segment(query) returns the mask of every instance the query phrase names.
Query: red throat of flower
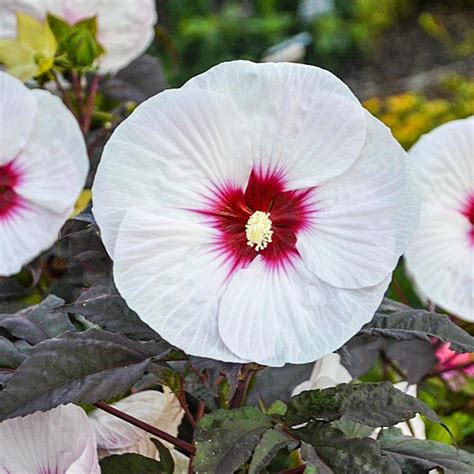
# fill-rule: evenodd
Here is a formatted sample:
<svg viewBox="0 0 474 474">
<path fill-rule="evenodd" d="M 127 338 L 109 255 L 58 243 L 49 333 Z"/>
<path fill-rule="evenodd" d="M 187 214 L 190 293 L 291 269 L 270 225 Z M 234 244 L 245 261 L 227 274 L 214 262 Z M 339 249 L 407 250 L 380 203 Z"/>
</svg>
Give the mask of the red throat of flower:
<svg viewBox="0 0 474 474">
<path fill-rule="evenodd" d="M 21 206 L 21 197 L 17 194 L 16 189 L 21 179 L 21 173 L 15 166 L 13 161 L 0 166 L 0 222 L 7 220 L 13 216 Z"/>
<path fill-rule="evenodd" d="M 471 225 L 470 229 L 469 230 L 469 241 L 471 245 L 471 246 L 474 250 L 474 191 L 468 198 L 467 202 L 462 212 L 462 213 L 469 221 Z"/>
<path fill-rule="evenodd" d="M 249 265 L 259 254 L 270 269 L 283 269 L 295 258 L 299 257 L 296 245 L 298 233 L 308 227 L 314 219 L 316 211 L 314 207 L 312 197 L 316 188 L 308 188 L 300 190 L 287 190 L 284 172 L 265 172 L 255 168 L 251 173 L 245 190 L 228 185 L 222 186 L 215 190 L 207 208 L 194 211 L 207 217 L 209 225 L 220 231 L 215 250 L 230 263 L 231 273 Z"/>
</svg>

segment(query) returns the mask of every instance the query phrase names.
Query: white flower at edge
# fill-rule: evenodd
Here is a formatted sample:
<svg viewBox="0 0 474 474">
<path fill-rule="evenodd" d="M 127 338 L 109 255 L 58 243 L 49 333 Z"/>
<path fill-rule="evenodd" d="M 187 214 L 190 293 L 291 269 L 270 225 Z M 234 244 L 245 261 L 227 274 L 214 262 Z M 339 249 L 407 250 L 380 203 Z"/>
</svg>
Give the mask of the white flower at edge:
<svg viewBox="0 0 474 474">
<path fill-rule="evenodd" d="M 12 76 L 0 71 L 0 276 L 7 276 L 18 272 L 22 267 L 55 242 L 58 232 L 70 214 L 83 187 L 88 173 L 89 163 L 84 140 L 76 120 L 59 98 L 43 90 L 30 90 Z"/>
<path fill-rule="evenodd" d="M 95 433 L 83 409 L 71 404 L 55 408 L 46 412 L 36 412 L 27 416 L 9 419 L 0 423 L 0 474 L 10 474 L 19 473 L 29 474 L 44 473 L 67 474 L 100 474 L 97 452 Z"/>
<path fill-rule="evenodd" d="M 89 418 L 95 431 L 100 458 L 116 454 L 135 453 L 158 460 L 159 456 L 158 450 L 150 439 L 154 436 L 102 410 L 98 409 L 89 414 Z M 177 398 L 168 388 L 164 387 L 164 392 L 149 390 L 133 394 L 113 404 L 114 407 L 140 420 L 157 427 L 173 436 L 177 436 L 179 427 L 184 413 Z M 166 442 L 162 441 L 170 450 L 175 462 L 175 474 L 188 473 L 189 458 L 174 449 L 172 445 Z"/>
<path fill-rule="evenodd" d="M 420 224 L 412 242 L 405 255 L 408 273 L 412 276 L 420 295 L 453 314 L 467 321 L 474 322 L 474 116 L 466 119 L 450 122 L 435 129 L 421 138 L 410 150 L 409 155 L 421 193 L 421 205 Z"/>
<path fill-rule="evenodd" d="M 298 395 L 300 393 L 307 390 L 323 389 L 333 387 L 343 383 L 348 383 L 352 381 L 352 377 L 346 368 L 342 364 L 340 361 L 340 357 L 338 354 L 332 353 L 327 355 L 315 362 L 310 378 L 306 381 L 298 385 L 293 391 L 292 396 Z"/>
<path fill-rule="evenodd" d="M 105 148 L 93 188 L 94 212 L 106 247 L 114 261 L 114 279 L 121 294 L 140 317 L 170 342 L 190 354 L 233 362 L 252 361 L 272 366 L 313 361 L 337 349 L 371 319 L 390 281 L 391 274 L 417 223 L 418 204 L 406 171 L 405 153 L 382 123 L 365 111 L 350 90 L 332 74 L 316 67 L 298 64 L 255 64 L 245 60 L 221 64 L 192 79 L 180 89 L 165 91 L 141 104 L 116 130 Z"/>
<path fill-rule="evenodd" d="M 353 380 L 350 374 L 340 361 L 340 355 L 332 353 L 315 362 L 310 379 L 298 385 L 293 391 L 292 397 L 304 391 L 309 390 L 323 389 L 333 387 L 343 383 L 349 383 Z M 409 436 L 413 436 L 420 439 L 425 439 L 425 426 L 421 416 L 418 414 L 408 422 L 402 422 L 394 426 L 400 429 L 403 435 Z M 394 384 L 396 388 L 410 396 L 416 397 L 417 393 L 417 386 L 409 384 L 404 381 Z M 380 429 L 375 429 L 371 437 L 376 438 Z"/>
<path fill-rule="evenodd" d="M 15 12 L 20 11 L 41 20 L 45 19 L 48 12 L 53 14 L 71 24 L 96 16 L 98 25 L 97 40 L 106 51 L 99 61 L 99 71 L 103 74 L 120 70 L 130 63 L 144 52 L 151 43 L 154 37 L 154 26 L 157 20 L 157 15 L 154 0 L 5 0 L 0 3 L 0 37 L 8 38 L 16 36 Z"/>
</svg>

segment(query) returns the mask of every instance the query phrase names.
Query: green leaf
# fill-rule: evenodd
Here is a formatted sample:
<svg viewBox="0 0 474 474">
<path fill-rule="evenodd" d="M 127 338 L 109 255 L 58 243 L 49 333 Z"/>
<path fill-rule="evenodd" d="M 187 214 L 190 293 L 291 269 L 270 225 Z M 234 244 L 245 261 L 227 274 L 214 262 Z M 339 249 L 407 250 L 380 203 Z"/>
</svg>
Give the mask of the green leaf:
<svg viewBox="0 0 474 474">
<path fill-rule="evenodd" d="M 62 306 L 60 310 L 84 316 L 88 320 L 103 327 L 106 330 L 115 333 L 119 333 L 136 340 L 153 340 L 158 341 L 162 340 L 160 336 L 138 317 L 126 304 L 113 285 L 96 284 L 81 294 L 77 300 L 72 304 Z"/>
<path fill-rule="evenodd" d="M 65 312 L 54 311 L 58 308 L 65 302 L 56 296 L 50 295 L 39 304 L 31 306 L 13 314 L 0 314 L 0 327 L 8 330 L 11 334 L 17 338 L 26 340 L 29 344 L 36 344 L 46 339 L 57 336 L 68 331 L 74 331 L 74 327 Z"/>
<path fill-rule="evenodd" d="M 85 29 L 87 30 L 95 37 L 97 33 L 97 17 L 95 16 L 93 17 L 86 18 L 84 19 L 79 21 L 74 24 L 74 28 L 79 29 Z"/>
<path fill-rule="evenodd" d="M 284 416 L 287 410 L 287 405 L 283 402 L 279 400 L 278 400 L 274 402 L 267 408 L 266 413 L 269 415 L 277 415 Z"/>
<path fill-rule="evenodd" d="M 291 426 L 316 418 L 332 421 L 340 418 L 344 415 L 356 422 L 374 427 L 391 426 L 401 421 L 410 419 L 417 413 L 421 413 L 433 421 L 440 422 L 439 417 L 431 408 L 419 400 L 398 390 L 389 381 L 379 383 L 343 384 L 322 390 L 305 391 L 290 400 L 287 413 L 283 419 L 285 423 Z"/>
<path fill-rule="evenodd" d="M 303 428 L 296 430 L 292 430 L 294 434 L 303 441 L 312 445 L 319 458 L 336 473 L 341 474 L 377 473 L 392 474 L 401 474 L 402 472 L 400 468 L 390 455 L 381 451 L 379 444 L 374 440 L 370 438 L 362 438 L 350 439 L 345 437 L 343 433 L 324 422 L 311 421 Z"/>
<path fill-rule="evenodd" d="M 47 17 L 48 23 L 57 41 L 59 45 L 63 39 L 72 32 L 72 27 L 66 22 L 60 18 L 48 12 Z"/>
<path fill-rule="evenodd" d="M 99 55 L 101 52 L 93 34 L 88 29 L 79 29 L 76 30 L 64 40 L 66 50 L 69 58 L 75 66 L 82 67 L 90 66 Z"/>
<path fill-rule="evenodd" d="M 400 466 L 404 474 L 417 474 L 421 472 L 426 472 L 436 468 L 442 468 L 446 474 L 472 474 L 474 471 L 474 455 L 446 444 L 428 440 L 421 440 L 406 436 L 394 435 L 388 430 L 383 430 L 379 437 L 379 441 L 383 450 L 391 455 Z"/>
<path fill-rule="evenodd" d="M 195 436 L 197 450 L 193 464 L 196 471 L 220 474 L 233 472 L 249 459 L 255 447 L 264 433 L 272 426 L 272 420 L 255 407 L 244 407 L 239 409 L 229 410 L 220 409 L 202 418 L 199 423 Z"/>
<path fill-rule="evenodd" d="M 101 473 L 104 474 L 116 474 L 120 473 L 133 474 L 161 474 L 169 471 L 163 471 L 162 468 L 161 463 L 153 459 L 134 453 L 127 453 L 127 454 L 107 456 L 100 461 Z"/>
<path fill-rule="evenodd" d="M 440 314 L 420 309 L 413 309 L 408 306 L 387 299 L 386 298 L 370 323 L 364 326 L 360 333 L 370 335 L 387 337 L 399 340 L 419 339 L 429 341 L 433 336 L 443 341 L 451 343 L 451 349 L 459 353 L 470 352 L 474 352 L 474 338 L 455 324 L 445 315 Z"/>
<path fill-rule="evenodd" d="M 332 426 L 340 430 L 346 437 L 350 438 L 354 438 L 369 437 L 373 433 L 374 429 L 373 427 L 367 426 L 356 422 L 346 416 L 342 416 L 341 418 L 331 423 Z"/>
<path fill-rule="evenodd" d="M 302 460 L 306 463 L 306 468 L 303 474 L 334 474 L 334 471 L 327 466 L 321 459 L 312 445 L 303 441 L 301 444 L 300 452 Z"/>
<path fill-rule="evenodd" d="M 290 451 L 296 448 L 297 442 L 279 428 L 271 428 L 265 432 L 255 448 L 249 469 L 249 474 L 259 474 L 272 460 L 280 449 L 288 447 Z"/>
<path fill-rule="evenodd" d="M 174 460 L 171 454 L 169 449 L 162 444 L 158 439 L 154 438 L 150 438 L 158 450 L 160 459 L 160 463 L 162 470 L 165 474 L 174 474 L 175 465 Z"/>
<path fill-rule="evenodd" d="M 169 350 L 170 346 L 164 342 L 140 342 L 132 341 L 123 336 L 96 329 L 91 329 L 81 333 L 69 333 L 62 336 L 44 341 L 33 348 L 29 356 L 18 368 L 8 381 L 6 388 L 0 392 L 0 420 L 17 416 L 23 416 L 37 410 L 48 410 L 61 404 L 72 403 L 92 403 L 119 395 L 124 392 L 143 375 L 152 358 L 164 356 Z"/>
</svg>

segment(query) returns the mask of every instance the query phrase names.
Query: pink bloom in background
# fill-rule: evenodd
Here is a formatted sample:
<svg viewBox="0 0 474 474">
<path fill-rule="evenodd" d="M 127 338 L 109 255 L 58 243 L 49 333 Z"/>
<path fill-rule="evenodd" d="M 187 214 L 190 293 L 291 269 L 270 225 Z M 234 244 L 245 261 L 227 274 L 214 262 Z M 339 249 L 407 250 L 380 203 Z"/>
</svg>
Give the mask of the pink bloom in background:
<svg viewBox="0 0 474 474">
<path fill-rule="evenodd" d="M 89 163 L 84 140 L 75 118 L 59 98 L 43 90 L 30 90 L 18 80 L 4 72 L 0 72 L 0 276 L 7 276 L 18 272 L 22 267 L 55 242 L 60 229 L 73 209 L 74 204 L 84 185 L 88 173 Z"/>
<path fill-rule="evenodd" d="M 458 354 L 449 348 L 451 343 L 447 342 L 440 345 L 436 352 L 436 356 L 438 360 L 438 363 L 435 370 L 442 373 L 440 375 L 443 379 L 448 380 L 461 374 L 464 374 L 469 377 L 474 377 L 474 357 L 472 353 L 468 353 Z"/>
<path fill-rule="evenodd" d="M 474 321 L 474 116 L 466 119 L 450 122 L 435 129 L 420 139 L 409 152 L 411 161 L 420 190 L 422 202 L 419 227 L 405 255 L 408 272 L 413 279 L 417 290 L 422 298 L 429 300 L 458 317 L 468 321 Z"/>
<path fill-rule="evenodd" d="M 337 349 L 371 319 L 384 294 L 394 268 L 417 223 L 418 204 L 406 168 L 406 154 L 383 124 L 365 111 L 350 90 L 331 73 L 312 66 L 292 64 L 256 64 L 245 61 L 234 61 L 216 66 L 178 89 L 165 91 L 143 103 L 117 128 L 104 150 L 93 189 L 94 212 L 107 250 L 114 260 L 114 279 L 127 304 L 168 341 L 194 355 L 236 362 L 253 361 L 272 366 L 313 361 Z"/>
<path fill-rule="evenodd" d="M 155 0 L 1 0 L 0 5 L 0 37 L 13 39 L 16 35 L 16 27 L 15 12 L 20 11 L 41 20 L 45 19 L 47 13 L 51 13 L 71 24 L 92 17 L 97 17 L 98 30 L 97 35 L 97 40 L 106 51 L 99 61 L 99 70 L 102 74 L 119 71 L 143 53 L 151 43 L 154 37 L 154 26 L 157 20 L 155 5 Z"/>
</svg>

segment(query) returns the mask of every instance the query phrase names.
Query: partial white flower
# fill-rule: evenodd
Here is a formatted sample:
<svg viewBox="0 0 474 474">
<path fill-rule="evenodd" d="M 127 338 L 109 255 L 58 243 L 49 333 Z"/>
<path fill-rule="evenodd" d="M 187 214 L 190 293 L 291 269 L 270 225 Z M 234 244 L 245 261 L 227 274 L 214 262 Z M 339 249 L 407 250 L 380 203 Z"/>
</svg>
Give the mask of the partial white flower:
<svg viewBox="0 0 474 474">
<path fill-rule="evenodd" d="M 96 434 L 99 457 L 101 458 L 115 454 L 134 453 L 159 460 L 159 452 L 151 440 L 154 436 L 104 411 L 96 410 L 88 415 Z M 177 436 L 179 427 L 184 413 L 177 398 L 168 388 L 164 387 L 164 392 L 149 390 L 133 394 L 113 404 L 114 407 L 140 420 L 157 427 L 173 436 Z M 162 441 L 170 450 L 175 462 L 175 473 L 188 473 L 189 458 L 174 449 L 172 445 L 166 442 Z"/>
<path fill-rule="evenodd" d="M 402 422 L 394 426 L 400 429 L 403 435 L 408 436 L 412 436 L 419 439 L 426 439 L 425 424 L 419 414 L 416 414 L 414 417 L 406 422 Z M 410 385 L 405 381 L 401 381 L 393 385 L 398 389 L 409 396 L 417 397 L 417 385 L 414 384 Z"/>
<path fill-rule="evenodd" d="M 97 40 L 106 51 L 100 59 L 99 70 L 102 74 L 118 71 L 130 63 L 144 52 L 151 43 L 154 37 L 154 26 L 157 20 L 155 0 L 9 0 L 1 0 L 0 5 L 0 37 L 8 38 L 16 36 L 16 29 L 15 12 L 20 11 L 41 20 L 45 19 L 49 12 L 69 23 L 73 24 L 87 18 L 96 17 L 98 25 Z"/>
<path fill-rule="evenodd" d="M 70 214 L 86 180 L 89 164 L 84 139 L 76 120 L 59 98 L 44 90 L 29 90 L 20 81 L 5 73 L 0 71 L 0 276 L 7 276 L 17 272 L 27 263 L 54 243 L 60 229 Z"/>
<path fill-rule="evenodd" d="M 36 412 L 27 416 L 10 419 L 0 423 L 0 474 L 7 474 L 19 473 L 29 474 L 53 473 L 58 474 L 100 474 L 97 452 L 95 434 L 84 410 L 77 406 L 71 404 L 55 408 L 46 412 Z"/>
<path fill-rule="evenodd" d="M 422 200 L 420 224 L 412 243 L 405 254 L 408 273 L 412 276 L 420 295 L 453 314 L 468 321 L 474 321 L 474 116 L 467 119 L 454 121 L 441 126 L 421 138 L 410 151 L 410 160 L 414 169 Z"/>
<path fill-rule="evenodd" d="M 331 73 L 312 66 L 296 64 L 255 64 L 244 60 L 220 64 L 188 82 L 183 88 L 165 91 L 143 103 L 115 132 L 105 148 L 93 190 L 94 210 L 107 250 L 113 258 L 116 285 L 130 307 L 167 340 L 191 354 L 227 361 L 252 361 L 272 366 L 313 361 L 337 349 L 371 319 L 388 285 L 391 274 L 417 222 L 417 203 L 406 171 L 405 154 L 386 127 L 364 110 L 348 88 Z"/>
<path fill-rule="evenodd" d="M 333 387 L 343 383 L 348 383 L 352 381 L 352 377 L 346 368 L 341 364 L 339 355 L 334 353 L 325 356 L 321 359 L 315 362 L 310 378 L 306 381 L 298 385 L 293 391 L 292 396 L 294 396 L 304 391 L 308 390 L 323 389 Z"/>
<path fill-rule="evenodd" d="M 334 387 L 340 384 L 349 383 L 354 379 L 340 361 L 340 356 L 334 353 L 328 355 L 317 361 L 314 365 L 310 379 L 297 386 L 293 391 L 292 396 L 297 395 L 302 392 L 308 390 L 324 389 Z M 407 422 L 402 422 L 394 426 L 400 429 L 405 436 L 413 436 L 420 439 L 425 439 L 425 425 L 420 415 L 418 414 Z M 417 385 L 410 385 L 405 381 L 397 383 L 393 386 L 408 395 L 415 397 L 417 396 Z M 376 428 L 370 437 L 376 438 L 381 428 Z"/>
</svg>

